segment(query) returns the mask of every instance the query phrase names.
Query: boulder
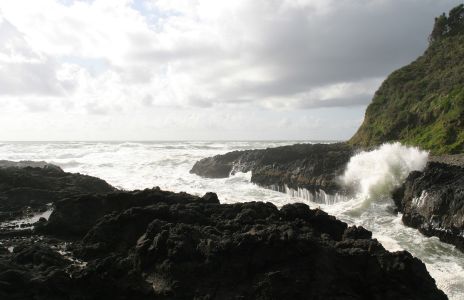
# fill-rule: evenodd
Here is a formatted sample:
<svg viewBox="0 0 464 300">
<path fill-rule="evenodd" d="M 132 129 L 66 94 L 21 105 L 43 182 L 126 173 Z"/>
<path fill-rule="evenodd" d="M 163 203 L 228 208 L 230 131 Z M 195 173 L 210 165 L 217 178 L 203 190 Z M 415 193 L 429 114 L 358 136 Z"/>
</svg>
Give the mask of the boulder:
<svg viewBox="0 0 464 300">
<path fill-rule="evenodd" d="M 405 225 L 419 229 L 419 231 L 428 236 L 435 236 L 439 237 L 441 241 L 453 244 L 459 249 L 464 251 L 464 168 L 459 166 L 436 162 L 429 162 L 423 172 L 416 171 L 411 173 L 404 184 L 393 193 L 393 198 L 397 206 L 399 211 L 403 213 L 402 220 Z"/>
<path fill-rule="evenodd" d="M 117 190 L 105 181 L 95 177 L 79 174 L 67 173 L 57 166 L 41 162 L 20 162 L 0 161 L 0 221 L 18 217 L 32 211 L 43 211 L 48 203 L 52 203 L 60 199 L 72 196 L 84 194 L 105 193 Z"/>
</svg>

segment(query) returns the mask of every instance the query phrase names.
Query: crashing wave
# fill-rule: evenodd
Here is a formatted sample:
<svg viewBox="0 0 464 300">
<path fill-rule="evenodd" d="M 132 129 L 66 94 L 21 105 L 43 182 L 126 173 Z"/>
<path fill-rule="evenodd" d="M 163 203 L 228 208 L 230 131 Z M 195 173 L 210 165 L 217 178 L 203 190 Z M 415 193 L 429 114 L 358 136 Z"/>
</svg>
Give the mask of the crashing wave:
<svg viewBox="0 0 464 300">
<path fill-rule="evenodd" d="M 361 152 L 352 157 L 349 162 L 344 173 L 340 178 L 341 183 L 345 186 L 352 188 L 355 192 L 359 208 L 367 207 L 372 201 L 377 201 L 390 198 L 392 191 L 403 183 L 411 171 L 420 171 L 425 168 L 428 158 L 428 152 L 415 147 L 405 146 L 398 142 L 394 143 L 385 144 L 374 150 Z"/>
</svg>

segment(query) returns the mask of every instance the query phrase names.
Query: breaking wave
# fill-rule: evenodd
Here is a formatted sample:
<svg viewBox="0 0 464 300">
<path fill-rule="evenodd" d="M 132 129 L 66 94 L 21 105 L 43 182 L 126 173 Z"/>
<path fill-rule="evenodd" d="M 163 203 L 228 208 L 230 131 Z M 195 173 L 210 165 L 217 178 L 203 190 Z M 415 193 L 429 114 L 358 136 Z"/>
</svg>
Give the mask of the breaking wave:
<svg viewBox="0 0 464 300">
<path fill-rule="evenodd" d="M 358 208 L 364 208 L 372 202 L 390 198 L 392 191 L 403 183 L 410 172 L 415 171 L 420 171 L 425 168 L 428 158 L 428 152 L 415 147 L 405 146 L 397 142 L 395 143 L 385 144 L 374 150 L 361 152 L 353 156 L 350 160 L 346 168 L 345 172 L 340 178 L 342 184 L 351 188 L 355 191 L 355 198 L 358 199 Z"/>
</svg>

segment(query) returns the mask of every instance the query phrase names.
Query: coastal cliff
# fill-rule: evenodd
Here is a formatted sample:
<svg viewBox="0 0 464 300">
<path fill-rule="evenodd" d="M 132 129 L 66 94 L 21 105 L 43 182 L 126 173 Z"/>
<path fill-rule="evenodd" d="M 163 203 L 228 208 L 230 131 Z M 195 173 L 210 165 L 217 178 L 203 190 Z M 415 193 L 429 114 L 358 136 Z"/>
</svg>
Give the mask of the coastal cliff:
<svg viewBox="0 0 464 300">
<path fill-rule="evenodd" d="M 436 19 L 429 46 L 425 53 L 410 64 L 392 73 L 382 84 L 375 94 L 373 99 L 366 111 L 364 121 L 354 136 L 349 140 L 350 144 L 360 147 L 367 147 L 376 146 L 386 142 L 399 141 L 406 145 L 418 146 L 429 151 L 434 154 L 452 154 L 464 152 L 464 5 L 459 5 L 450 11 L 449 16 L 443 15 Z"/>
<path fill-rule="evenodd" d="M 425 53 L 414 62 L 390 75 L 377 92 L 372 102 L 367 108 L 364 123 L 348 143 L 359 146 L 370 146 L 392 140 L 398 140 L 406 144 L 418 146 L 438 155 L 433 157 L 422 172 L 412 172 L 401 187 L 393 193 L 393 199 L 399 211 L 403 213 L 402 220 L 405 225 L 416 228 L 425 235 L 439 237 L 441 241 L 453 244 L 464 252 L 464 180 L 464 133 L 464 5 L 459 5 L 450 11 L 448 16 L 444 14 L 436 19 L 429 46 Z"/>
</svg>

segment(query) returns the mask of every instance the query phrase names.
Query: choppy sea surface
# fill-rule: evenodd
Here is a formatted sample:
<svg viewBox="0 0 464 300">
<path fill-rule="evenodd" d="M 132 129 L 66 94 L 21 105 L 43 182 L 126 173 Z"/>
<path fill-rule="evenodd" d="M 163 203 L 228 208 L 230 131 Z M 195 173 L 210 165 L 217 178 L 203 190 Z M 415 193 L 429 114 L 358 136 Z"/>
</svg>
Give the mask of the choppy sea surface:
<svg viewBox="0 0 464 300">
<path fill-rule="evenodd" d="M 441 242 L 436 238 L 427 238 L 414 229 L 406 227 L 401 223 L 401 215 L 394 213 L 393 201 L 384 193 L 401 182 L 410 170 L 423 168 L 426 157 L 423 153 L 396 145 L 386 147 L 377 152 L 367 153 L 352 160 L 343 178 L 346 183 L 359 185 L 359 195 L 350 199 L 342 198 L 330 204 L 311 202 L 305 191 L 282 193 L 262 188 L 250 182 L 251 173 L 239 173 L 224 179 L 205 179 L 188 172 L 197 160 L 235 150 L 258 149 L 300 143 L 312 143 L 307 141 L 167 141 L 165 142 L 0 142 L 0 159 L 19 161 L 24 160 L 46 161 L 57 165 L 69 172 L 77 172 L 102 178 L 117 188 L 128 190 L 149 188 L 157 186 L 163 189 L 179 192 L 183 191 L 194 194 L 201 195 L 210 191 L 216 192 L 222 203 L 257 201 L 271 202 L 280 207 L 286 203 L 301 202 L 307 203 L 312 208 L 319 207 L 349 224 L 361 225 L 372 231 L 374 236 L 390 251 L 407 250 L 423 261 L 440 288 L 453 300 L 464 300 L 464 255 L 453 246 Z"/>
</svg>

